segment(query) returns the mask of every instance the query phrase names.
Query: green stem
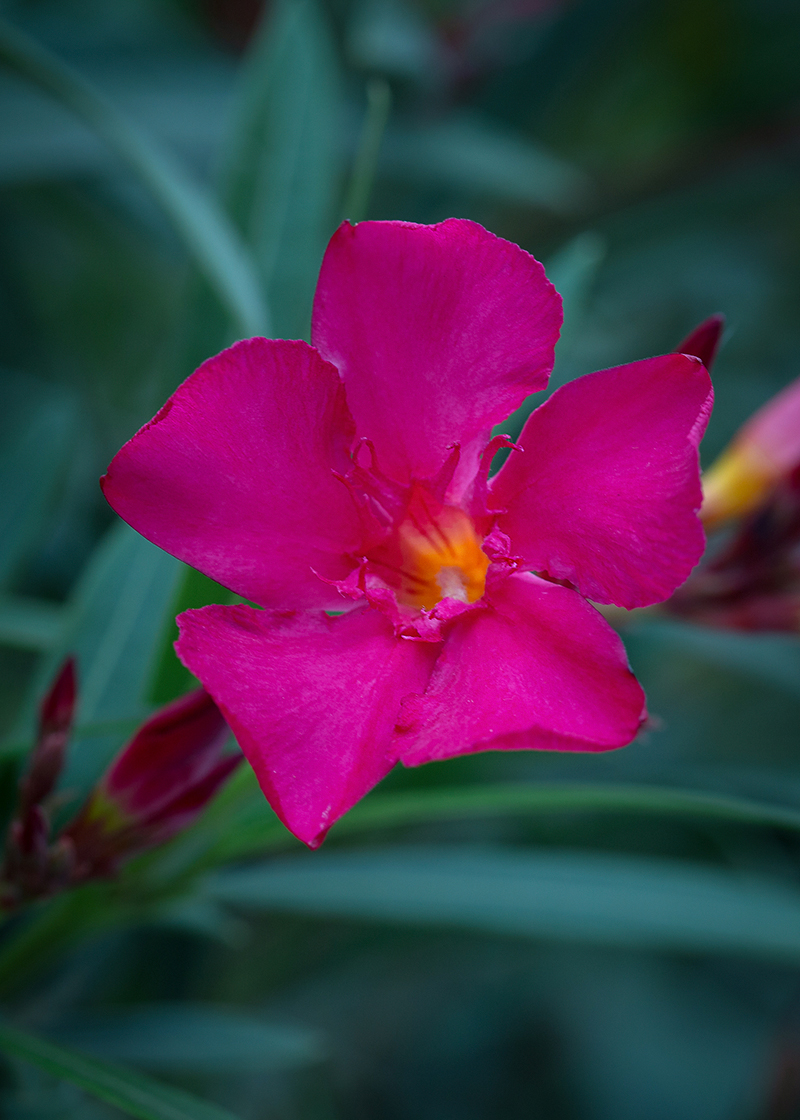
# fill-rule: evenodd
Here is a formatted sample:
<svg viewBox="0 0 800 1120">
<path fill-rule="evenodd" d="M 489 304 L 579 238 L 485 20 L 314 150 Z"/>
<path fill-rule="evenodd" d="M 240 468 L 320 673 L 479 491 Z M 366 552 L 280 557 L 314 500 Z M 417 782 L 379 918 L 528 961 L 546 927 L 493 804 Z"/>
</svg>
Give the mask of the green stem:
<svg viewBox="0 0 800 1120">
<path fill-rule="evenodd" d="M 22 31 L 0 17 L 0 62 L 44 91 L 71 110 L 102 138 L 109 147 L 132 169 L 162 207 L 180 237 L 244 336 L 270 333 L 269 314 L 250 255 L 237 232 L 226 216 L 191 179 L 176 160 L 150 137 L 135 126 L 79 74 Z"/>
</svg>

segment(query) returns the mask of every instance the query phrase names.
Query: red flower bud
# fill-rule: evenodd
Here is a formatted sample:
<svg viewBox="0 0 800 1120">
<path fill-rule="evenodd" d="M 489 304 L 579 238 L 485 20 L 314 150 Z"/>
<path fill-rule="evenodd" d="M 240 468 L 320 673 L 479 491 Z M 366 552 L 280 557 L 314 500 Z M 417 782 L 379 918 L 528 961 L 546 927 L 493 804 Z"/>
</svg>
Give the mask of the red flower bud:
<svg viewBox="0 0 800 1120">
<path fill-rule="evenodd" d="M 111 765 L 64 836 L 75 850 L 75 880 L 113 873 L 122 860 L 166 840 L 190 824 L 241 760 L 241 754 L 222 753 L 230 732 L 217 706 L 202 688 L 161 709 L 144 724 Z"/>
<path fill-rule="evenodd" d="M 20 811 L 22 815 L 32 806 L 40 804 L 52 792 L 64 763 L 65 754 L 73 720 L 76 698 L 76 681 L 74 660 L 70 658 L 65 661 L 41 705 L 37 738 L 26 773 L 20 785 Z"/>
<path fill-rule="evenodd" d="M 689 334 L 677 348 L 676 352 L 698 357 L 710 373 L 717 355 L 725 323 L 725 317 L 721 314 L 716 314 L 705 320 Z"/>
<path fill-rule="evenodd" d="M 777 484 L 766 501 L 742 523 L 737 532 L 722 551 L 699 567 L 665 605 L 671 611 L 701 623 L 734 629 L 785 631 L 796 632 L 800 630 L 800 466 Z"/>
<path fill-rule="evenodd" d="M 800 377 L 770 400 L 747 421 L 728 447 L 705 474 L 703 479 L 704 499 L 701 515 L 706 526 L 713 528 L 734 517 L 745 515 L 757 509 L 773 491 L 778 482 L 800 465 Z"/>
<path fill-rule="evenodd" d="M 0 905 L 10 909 L 26 900 L 54 893 L 65 885 L 69 874 L 68 852 L 61 846 L 50 847 L 50 816 L 43 804 L 53 791 L 63 765 L 75 708 L 76 688 L 74 660 L 70 658 L 64 663 L 41 705 L 37 738 L 19 788 L 17 808 L 8 830 L 0 884 Z"/>
</svg>

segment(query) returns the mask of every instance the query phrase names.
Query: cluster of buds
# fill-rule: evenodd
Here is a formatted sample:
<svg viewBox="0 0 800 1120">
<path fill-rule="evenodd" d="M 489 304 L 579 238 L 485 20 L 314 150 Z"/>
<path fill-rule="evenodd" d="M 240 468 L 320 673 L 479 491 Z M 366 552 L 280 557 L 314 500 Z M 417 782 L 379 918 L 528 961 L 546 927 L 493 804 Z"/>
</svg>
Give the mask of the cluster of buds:
<svg viewBox="0 0 800 1120">
<path fill-rule="evenodd" d="M 7 834 L 5 856 L 0 877 L 0 907 L 9 910 L 31 900 L 48 896 L 91 879 L 114 875 L 125 860 L 165 841 L 189 826 L 240 762 L 242 755 L 225 751 L 230 732 L 218 708 L 202 687 L 160 710 L 147 720 L 113 761 L 72 821 L 56 835 L 52 835 L 51 814 L 55 801 L 55 788 L 64 763 L 76 705 L 75 665 L 71 659 L 61 669 L 41 706 L 36 741 L 20 784 L 16 809 Z"/>
<path fill-rule="evenodd" d="M 683 585 L 664 606 L 669 612 L 703 624 L 737 629 L 797 632 L 800 628 L 800 378 L 771 399 L 746 422 L 729 446 L 703 476 L 704 497 L 701 517 L 708 532 L 734 527 Z M 707 367 L 715 354 L 686 348 L 700 332 L 712 333 L 710 324 L 720 319 L 707 321 L 678 349 L 702 357 Z"/>
</svg>

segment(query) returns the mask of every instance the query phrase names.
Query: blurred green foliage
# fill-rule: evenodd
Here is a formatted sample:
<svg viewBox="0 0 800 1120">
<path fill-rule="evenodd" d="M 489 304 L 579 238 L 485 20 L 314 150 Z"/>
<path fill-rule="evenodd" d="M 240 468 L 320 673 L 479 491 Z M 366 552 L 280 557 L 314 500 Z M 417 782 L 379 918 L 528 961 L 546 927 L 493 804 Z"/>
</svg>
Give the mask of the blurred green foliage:
<svg viewBox="0 0 800 1120">
<path fill-rule="evenodd" d="M 281 337 L 307 337 L 315 277 L 327 239 L 364 183 L 367 89 L 389 89 L 392 100 L 366 216 L 432 222 L 454 214 L 474 218 L 543 259 L 566 304 L 554 381 L 673 348 L 702 317 L 724 311 L 729 333 L 715 370 L 716 408 L 702 454 L 710 460 L 752 410 L 800 372 L 800 168 L 798 151 L 800 8 L 790 0 L 277 0 L 264 11 L 256 0 L 5 0 L 0 15 L 70 69 L 57 80 L 14 56 L 12 39 L 0 28 L 0 408 L 0 802 L 7 816 L 38 697 L 65 651 L 78 652 L 83 701 L 62 794 L 65 815 L 148 710 L 191 686 L 171 650 L 174 612 L 228 595 L 112 521 L 96 482 L 111 456 L 197 363 L 241 334 L 251 312 Z M 335 829 L 321 854 L 299 853 L 243 768 L 192 830 L 128 867 L 118 882 L 90 885 L 14 918 L 0 930 L 0 999 L 15 1028 L 0 1026 L 2 1115 L 11 1117 L 220 1116 L 225 1108 L 244 1120 L 489 1120 L 789 1120 L 800 1115 L 800 738 L 800 640 L 792 636 L 733 634 L 644 617 L 628 624 L 624 639 L 655 719 L 642 740 L 613 755 L 486 754 L 396 773 Z"/>
</svg>

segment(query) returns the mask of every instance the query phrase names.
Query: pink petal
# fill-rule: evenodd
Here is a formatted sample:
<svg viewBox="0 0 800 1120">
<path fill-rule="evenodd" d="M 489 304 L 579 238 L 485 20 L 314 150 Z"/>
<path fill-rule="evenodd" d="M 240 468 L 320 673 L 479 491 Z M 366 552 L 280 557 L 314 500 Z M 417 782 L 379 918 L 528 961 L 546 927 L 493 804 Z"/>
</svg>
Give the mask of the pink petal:
<svg viewBox="0 0 800 1120">
<path fill-rule="evenodd" d="M 575 584 L 587 598 L 631 608 L 661 601 L 686 579 L 704 551 L 704 535 L 696 513 L 701 503 L 697 448 L 709 415 L 713 393 L 707 372 L 697 358 L 674 353 L 587 375 L 563 386 L 529 417 L 519 441 L 522 452 L 513 451 L 491 486 L 492 503 L 507 510 L 498 519 L 499 528 L 511 538 L 512 550 L 522 555 L 526 567 Z"/>
<path fill-rule="evenodd" d="M 397 759 L 389 750 L 401 699 L 409 693 L 423 690 L 440 645 L 397 639 L 385 616 L 367 606 L 340 617 L 260 611 L 242 606 L 212 606 L 179 615 L 181 636 L 175 646 L 182 661 L 201 680 L 220 707 L 257 776 L 268 801 L 290 830 L 312 848 L 320 844 L 330 825 L 388 773 Z"/>
<path fill-rule="evenodd" d="M 633 740 L 645 715 L 643 691 L 630 671 L 620 638 L 596 610 L 573 590 L 524 574 L 511 576 L 496 588 L 486 610 L 466 613 L 455 622 L 424 695 L 405 700 L 397 751 L 404 764 L 413 765 L 485 749 L 602 750 L 622 746 Z"/>
<path fill-rule="evenodd" d="M 518 247 L 465 220 L 451 219 L 430 227 L 401 222 L 364 222 L 354 227 L 345 222 L 331 240 L 323 262 L 314 307 L 312 340 L 323 356 L 340 368 L 358 435 L 374 441 L 380 468 L 399 482 L 431 477 L 442 467 L 452 443 L 461 442 L 462 452 L 455 493 L 474 475 L 479 450 L 491 427 L 518 406 L 529 393 L 546 387 L 561 322 L 561 301 L 538 262 Z"/>
<path fill-rule="evenodd" d="M 344 579 L 351 567 L 342 554 L 358 548 L 360 534 L 358 516 L 348 491 L 331 470 L 347 471 L 353 431 L 341 383 L 335 370 L 305 343 L 256 339 L 240 342 L 205 363 L 181 385 L 153 420 L 119 451 L 102 482 L 105 496 L 120 516 L 151 541 L 249 599 L 267 605 L 319 605 L 342 609 L 341 597 L 314 574 L 316 570 L 329 579 Z"/>
</svg>

